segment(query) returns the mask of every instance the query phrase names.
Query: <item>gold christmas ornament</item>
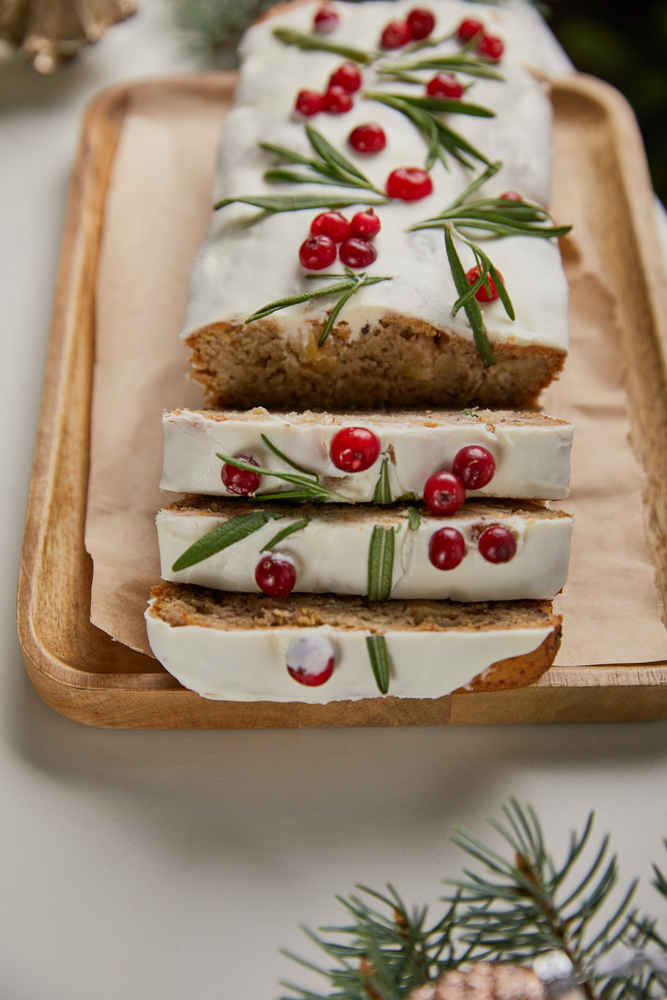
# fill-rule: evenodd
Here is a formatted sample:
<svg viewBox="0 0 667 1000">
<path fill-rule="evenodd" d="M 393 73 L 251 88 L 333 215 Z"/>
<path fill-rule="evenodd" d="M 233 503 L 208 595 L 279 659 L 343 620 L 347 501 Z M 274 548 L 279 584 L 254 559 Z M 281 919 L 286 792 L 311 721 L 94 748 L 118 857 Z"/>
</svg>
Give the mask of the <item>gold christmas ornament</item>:
<svg viewBox="0 0 667 1000">
<path fill-rule="evenodd" d="M 32 59 L 34 67 L 38 72 L 47 74 L 55 71 L 59 65 L 74 58 L 85 45 L 96 42 L 108 28 L 130 16 L 137 9 L 134 0 L 0 0 L 0 37 L 13 45 Z"/>
<path fill-rule="evenodd" d="M 464 971 L 460 969 L 447 972 L 434 982 L 418 988 L 411 993 L 409 1000 L 546 1000 L 547 995 L 544 984 L 533 970 L 513 965 L 479 962 Z"/>
</svg>

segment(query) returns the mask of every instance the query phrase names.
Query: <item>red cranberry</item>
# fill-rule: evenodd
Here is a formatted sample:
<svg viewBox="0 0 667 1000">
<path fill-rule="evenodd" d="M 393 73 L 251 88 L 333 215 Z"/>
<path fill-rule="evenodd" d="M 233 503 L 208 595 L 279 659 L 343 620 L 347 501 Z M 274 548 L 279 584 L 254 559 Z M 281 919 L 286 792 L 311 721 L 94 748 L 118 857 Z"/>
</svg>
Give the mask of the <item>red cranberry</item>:
<svg viewBox="0 0 667 1000">
<path fill-rule="evenodd" d="M 517 547 L 516 541 L 509 529 L 500 525 L 493 525 L 486 529 L 479 538 L 478 545 L 479 550 L 484 559 L 492 563 L 505 563 L 510 561 L 516 553 Z"/>
<path fill-rule="evenodd" d="M 355 63 L 349 61 L 343 63 L 331 76 L 329 82 L 329 88 L 336 86 L 341 86 L 350 93 L 354 93 L 360 89 L 362 82 L 361 72 Z"/>
<path fill-rule="evenodd" d="M 488 36 L 484 35 L 477 45 L 477 53 L 484 58 L 494 61 L 499 61 L 503 55 L 504 49 L 504 44 L 501 39 L 494 36 Z"/>
<path fill-rule="evenodd" d="M 453 513 L 461 507 L 465 500 L 465 487 L 457 476 L 448 472 L 440 472 L 431 476 L 426 482 L 424 489 L 424 500 L 426 504 L 433 513 L 449 515 Z"/>
<path fill-rule="evenodd" d="M 406 20 L 411 34 L 411 38 L 415 40 L 421 40 L 429 36 L 435 27 L 435 18 L 430 10 L 423 8 L 414 8 L 408 15 Z"/>
<path fill-rule="evenodd" d="M 468 19 L 461 22 L 457 30 L 457 38 L 461 43 L 465 43 L 484 30 L 483 24 L 479 21 L 472 19 Z"/>
<path fill-rule="evenodd" d="M 334 211 L 329 211 L 317 215 L 311 224 L 310 231 L 312 235 L 324 235 L 330 237 L 335 243 L 339 243 L 348 238 L 350 234 L 351 230 L 350 224 L 341 213 Z"/>
<path fill-rule="evenodd" d="M 306 117 L 310 117 L 322 111 L 323 105 L 323 95 L 311 90 L 305 89 L 298 92 L 294 109 Z"/>
<path fill-rule="evenodd" d="M 494 458 L 488 450 L 481 446 L 470 445 L 463 448 L 456 454 L 452 467 L 452 471 L 463 483 L 467 490 L 478 490 L 487 485 L 493 478 L 496 467 Z"/>
<path fill-rule="evenodd" d="M 377 258 L 377 251 L 373 245 L 365 239 L 357 237 L 351 237 L 340 244 L 339 252 L 340 258 L 343 264 L 355 269 L 360 269 L 365 268 L 372 264 Z"/>
<path fill-rule="evenodd" d="M 373 122 L 368 122 L 357 127 L 350 133 L 349 140 L 352 147 L 359 152 L 364 153 L 377 153 L 386 147 L 386 134 L 380 125 Z"/>
<path fill-rule="evenodd" d="M 499 197 L 500 199 L 509 200 L 519 202 L 523 201 L 522 195 L 515 191 L 509 191 L 502 193 Z"/>
<path fill-rule="evenodd" d="M 286 665 L 289 673 L 295 681 L 308 686 L 318 686 L 326 682 L 333 673 L 335 662 L 335 653 L 332 643 L 323 636 L 306 636 L 293 641 L 288 649 L 286 656 Z"/>
<path fill-rule="evenodd" d="M 409 201 L 420 199 L 432 193 L 433 185 L 429 175 L 424 169 L 413 167 L 403 167 L 395 170 L 389 175 L 386 185 L 386 191 L 389 197 Z"/>
<path fill-rule="evenodd" d="M 315 14 L 313 24 L 313 30 L 317 33 L 326 35 L 332 33 L 338 25 L 340 18 L 334 6 L 325 3 L 320 6 Z"/>
<path fill-rule="evenodd" d="M 322 104 L 323 110 L 330 114 L 341 114 L 349 112 L 353 106 L 353 101 L 349 92 L 341 86 L 331 86 L 324 95 Z"/>
<path fill-rule="evenodd" d="M 464 95 L 465 89 L 452 73 L 438 72 L 429 82 L 426 89 L 428 96 L 441 97 L 458 100 Z"/>
<path fill-rule="evenodd" d="M 221 476 L 222 482 L 228 492 L 233 494 L 246 496 L 255 494 L 261 483 L 261 475 L 239 468 L 228 463 L 222 465 Z M 257 462 L 252 456 L 240 454 L 233 457 L 256 466 Z"/>
<path fill-rule="evenodd" d="M 336 260 L 336 245 L 332 238 L 326 235 L 311 236 L 303 242 L 299 250 L 299 258 L 303 267 L 315 270 L 321 270 L 331 265 Z"/>
<path fill-rule="evenodd" d="M 491 276 L 487 274 L 487 278 L 490 294 L 488 293 L 483 283 L 474 295 L 478 301 L 487 302 L 495 300 L 499 298 L 499 293 Z M 479 278 L 479 269 L 475 266 L 465 273 L 471 287 L 473 286 Z M 501 273 L 497 272 L 499 277 L 504 285 L 504 280 Z"/>
<path fill-rule="evenodd" d="M 428 549 L 429 559 L 433 566 L 441 570 L 450 570 L 456 568 L 464 558 L 466 550 L 464 538 L 460 532 L 454 528 L 444 527 L 434 532 L 430 539 Z"/>
<path fill-rule="evenodd" d="M 380 453 L 380 442 L 374 433 L 363 427 L 346 427 L 339 431 L 333 438 L 330 449 L 330 456 L 333 463 L 337 468 L 349 473 L 364 471 L 372 466 L 377 460 Z"/>
<path fill-rule="evenodd" d="M 380 220 L 371 207 L 354 215 L 350 224 L 350 228 L 352 236 L 370 239 L 374 237 L 380 231 L 381 225 Z"/>
<path fill-rule="evenodd" d="M 273 553 L 262 558 L 255 569 L 255 580 L 259 588 L 267 595 L 273 597 L 285 597 L 293 590 L 296 580 L 296 568 L 292 559 L 280 553 Z"/>
<path fill-rule="evenodd" d="M 411 39 L 411 32 L 407 22 L 393 21 L 388 24 L 384 29 L 381 35 L 380 45 L 384 48 L 390 50 L 397 49 L 407 44 Z"/>
</svg>

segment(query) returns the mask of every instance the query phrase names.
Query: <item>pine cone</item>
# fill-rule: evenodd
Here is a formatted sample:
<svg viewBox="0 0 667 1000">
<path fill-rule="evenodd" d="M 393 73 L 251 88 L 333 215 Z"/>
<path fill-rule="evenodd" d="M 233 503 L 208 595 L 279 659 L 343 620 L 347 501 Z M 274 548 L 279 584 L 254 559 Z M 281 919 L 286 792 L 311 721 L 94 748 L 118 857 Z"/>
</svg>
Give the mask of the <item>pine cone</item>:
<svg viewBox="0 0 667 1000">
<path fill-rule="evenodd" d="M 72 58 L 87 44 L 97 41 L 109 27 L 131 15 L 135 10 L 134 0 L 0 0 L 0 38 L 7 40 L 32 59 L 35 67 L 40 73 L 51 73 L 62 63 Z"/>
<path fill-rule="evenodd" d="M 480 962 L 465 970 L 453 970 L 444 974 L 435 982 L 426 984 L 411 993 L 409 1000 L 546 1000 L 547 995 L 543 983 L 532 970 L 517 966 Z"/>
</svg>

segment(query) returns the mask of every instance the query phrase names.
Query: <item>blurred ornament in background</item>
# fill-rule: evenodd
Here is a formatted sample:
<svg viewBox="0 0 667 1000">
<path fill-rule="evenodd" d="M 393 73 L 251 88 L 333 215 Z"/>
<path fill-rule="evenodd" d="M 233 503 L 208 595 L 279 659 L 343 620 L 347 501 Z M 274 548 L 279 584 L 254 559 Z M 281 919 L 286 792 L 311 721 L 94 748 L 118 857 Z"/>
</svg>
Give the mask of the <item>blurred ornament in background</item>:
<svg viewBox="0 0 667 1000">
<path fill-rule="evenodd" d="M 44 74 L 52 73 L 62 64 L 74 58 L 86 45 L 96 42 L 108 28 L 132 15 L 137 8 L 133 0 L 0 0 L 0 38 L 8 42 L 31 59 L 36 70 Z"/>
</svg>

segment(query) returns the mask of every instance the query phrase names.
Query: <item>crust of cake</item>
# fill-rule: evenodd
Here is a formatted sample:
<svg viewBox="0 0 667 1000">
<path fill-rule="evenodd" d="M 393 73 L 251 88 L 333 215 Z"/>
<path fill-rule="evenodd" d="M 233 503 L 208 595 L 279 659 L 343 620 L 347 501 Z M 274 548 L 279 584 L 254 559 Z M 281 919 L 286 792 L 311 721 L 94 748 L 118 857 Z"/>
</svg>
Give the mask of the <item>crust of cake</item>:
<svg viewBox="0 0 667 1000">
<path fill-rule="evenodd" d="M 463 406 L 472 405 L 520 408 L 534 406 L 540 393 L 561 371 L 567 354 L 553 348 L 504 342 L 492 345 L 498 363 L 485 369 L 473 342 L 410 317 L 387 316 L 354 338 L 347 323 L 338 323 L 321 349 L 317 346 L 324 322 L 311 322 L 303 336 L 286 336 L 281 326 L 271 318 L 247 325 L 231 322 L 217 322 L 194 331 L 185 340 L 191 350 L 191 377 L 202 384 L 209 405 L 246 409 L 259 403 L 271 409 L 307 408 L 368 410 L 386 407 Z"/>
<path fill-rule="evenodd" d="M 173 627 L 198 626 L 227 630 L 243 629 L 310 628 L 328 624 L 345 631 L 364 629 L 380 635 L 387 630 L 405 630 L 427 632 L 461 629 L 477 631 L 493 628 L 551 627 L 552 631 L 538 648 L 531 653 L 498 661 L 476 676 L 468 685 L 453 692 L 458 694 L 507 690 L 533 684 L 552 666 L 561 643 L 562 617 L 553 614 L 552 602 L 543 600 L 459 604 L 454 602 L 425 600 L 370 602 L 362 598 L 327 595 L 297 595 L 282 599 L 244 594 L 224 595 L 216 591 L 193 586 L 163 582 L 151 591 L 152 602 L 147 614 L 161 619 Z"/>
</svg>

